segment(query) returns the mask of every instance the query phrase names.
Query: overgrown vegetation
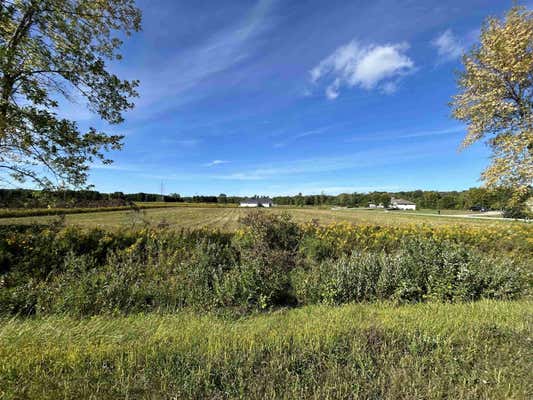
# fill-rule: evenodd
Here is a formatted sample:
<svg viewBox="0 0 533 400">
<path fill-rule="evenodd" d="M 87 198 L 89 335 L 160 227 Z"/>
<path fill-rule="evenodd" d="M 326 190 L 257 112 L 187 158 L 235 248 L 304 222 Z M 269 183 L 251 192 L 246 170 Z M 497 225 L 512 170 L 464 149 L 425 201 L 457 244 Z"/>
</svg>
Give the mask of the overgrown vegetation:
<svg viewBox="0 0 533 400">
<path fill-rule="evenodd" d="M 357 301 L 391 300 L 396 302 L 445 301 L 469 301 L 483 298 L 500 299 L 516 299 L 530 292 L 531 266 L 529 260 L 533 252 L 530 226 L 513 226 L 499 232 L 492 228 L 403 228 L 360 226 L 341 224 L 323 227 L 314 224 L 298 225 L 288 216 L 257 211 L 243 219 L 243 228 L 232 234 L 210 230 L 180 231 L 154 228 L 109 232 L 98 229 L 84 230 L 74 227 L 51 226 L 7 227 L 0 229 L 0 311 L 4 314 L 40 315 L 57 314 L 89 315 L 154 311 L 173 311 L 184 308 L 203 310 L 233 310 L 239 313 L 276 307 L 323 303 L 340 304 Z"/>
<path fill-rule="evenodd" d="M 445 226 L 402 226 L 297 224 L 288 216 L 259 210 L 246 215 L 239 230 L 230 234 L 210 229 L 176 231 L 162 227 L 111 231 L 65 227 L 60 221 L 46 226 L 11 226 L 0 228 L 0 398 L 151 398 L 234 398 L 269 399 L 286 398 L 473 399 L 528 398 L 531 375 L 528 360 L 531 311 L 530 301 L 533 246 L 530 225 L 516 223 L 505 227 Z"/>
</svg>

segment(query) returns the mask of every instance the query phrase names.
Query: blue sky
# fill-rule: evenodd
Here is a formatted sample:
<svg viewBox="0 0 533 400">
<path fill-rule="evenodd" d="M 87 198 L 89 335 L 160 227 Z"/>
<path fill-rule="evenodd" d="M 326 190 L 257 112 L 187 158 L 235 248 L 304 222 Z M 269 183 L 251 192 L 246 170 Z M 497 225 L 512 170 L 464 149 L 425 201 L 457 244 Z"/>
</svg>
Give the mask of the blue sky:
<svg viewBox="0 0 533 400">
<path fill-rule="evenodd" d="M 124 59 L 111 67 L 122 77 L 141 80 L 140 97 L 134 110 L 126 114 L 126 122 L 119 126 L 105 127 L 79 104 L 66 106 L 61 113 L 77 119 L 82 127 L 91 125 L 126 135 L 124 150 L 110 155 L 116 162 L 110 166 L 95 165 L 89 181 L 100 191 L 159 192 L 162 181 L 165 192 L 185 195 L 226 193 L 234 195 L 360 192 L 378 190 L 394 191 L 415 189 L 458 190 L 479 185 L 478 176 L 488 162 L 489 151 L 482 143 L 458 152 L 466 128 L 451 118 L 448 103 L 455 90 L 454 70 L 460 68 L 459 58 L 462 50 L 475 42 L 483 19 L 488 15 L 500 16 L 512 5 L 512 1 L 464 0 L 430 0 L 324 1 L 286 0 L 208 1 L 143 0 L 138 2 L 143 12 L 143 31 L 126 40 L 123 50 Z"/>
</svg>

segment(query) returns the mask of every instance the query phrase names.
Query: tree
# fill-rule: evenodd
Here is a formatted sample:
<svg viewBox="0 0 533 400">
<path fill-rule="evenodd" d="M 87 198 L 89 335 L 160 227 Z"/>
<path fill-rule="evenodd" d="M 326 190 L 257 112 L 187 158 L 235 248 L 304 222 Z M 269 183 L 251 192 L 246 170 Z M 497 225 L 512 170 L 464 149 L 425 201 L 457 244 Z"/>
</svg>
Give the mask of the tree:
<svg viewBox="0 0 533 400">
<path fill-rule="evenodd" d="M 110 135 L 92 128 L 82 133 L 76 122 L 58 117 L 57 112 L 61 100 L 83 99 L 91 111 L 110 124 L 117 124 L 123 121 L 122 113 L 134 106 L 129 99 L 136 96 L 137 81 L 122 80 L 107 69 L 106 61 L 121 60 L 118 51 L 123 42 L 116 36 L 123 33 L 127 36 L 140 29 L 141 14 L 132 0 L 0 0 L 0 176 L 1 180 L 28 181 L 45 187 L 69 185 L 79 187 L 85 185 L 90 164 L 98 160 L 104 163 L 111 163 L 104 153 L 110 150 L 121 149 L 122 135 Z"/>
<path fill-rule="evenodd" d="M 515 5 L 507 14 L 503 20 L 489 18 L 482 27 L 479 44 L 463 57 L 464 69 L 458 78 L 459 93 L 454 98 L 451 104 L 454 117 L 466 123 L 468 127 L 468 132 L 463 142 L 465 147 L 483 138 L 490 137 L 488 142 L 492 150 L 492 163 L 483 173 L 482 177 L 486 184 L 493 187 L 502 186 L 513 188 L 519 196 L 526 194 L 533 180 L 533 12 Z"/>
<path fill-rule="evenodd" d="M 219 195 L 217 199 L 218 203 L 226 204 L 228 202 L 227 195 L 223 193 L 219 194 Z"/>
</svg>

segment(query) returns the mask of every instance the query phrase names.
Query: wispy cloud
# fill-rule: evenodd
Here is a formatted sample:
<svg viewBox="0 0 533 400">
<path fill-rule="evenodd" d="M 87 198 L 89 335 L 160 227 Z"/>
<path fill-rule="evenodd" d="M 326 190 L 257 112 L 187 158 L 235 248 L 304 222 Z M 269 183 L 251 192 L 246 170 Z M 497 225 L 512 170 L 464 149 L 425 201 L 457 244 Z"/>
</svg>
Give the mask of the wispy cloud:
<svg viewBox="0 0 533 400">
<path fill-rule="evenodd" d="M 136 165 L 120 163 L 104 164 L 100 163 L 96 163 L 92 165 L 91 164 L 91 169 L 96 170 L 110 171 L 131 172 L 139 172 L 143 169 Z"/>
<path fill-rule="evenodd" d="M 205 81 L 215 74 L 225 71 L 249 58 L 256 50 L 260 35 L 266 32 L 272 27 L 273 23 L 268 17 L 273 4 L 273 0 L 259 0 L 247 17 L 226 29 L 214 34 L 200 45 L 190 48 L 173 58 L 165 60 L 163 69 L 156 72 L 151 68 L 141 80 L 141 97 L 138 104 L 140 108 L 152 105 L 164 99 L 168 99 L 179 95 L 179 102 L 183 103 L 192 98 L 199 97 L 200 93 L 194 90 L 199 84 Z M 167 104 L 166 100 L 162 105 Z M 174 100 L 172 104 L 177 104 Z"/>
<path fill-rule="evenodd" d="M 214 175 L 213 178 L 222 180 L 245 181 L 268 180 L 274 179 L 284 176 L 329 172 L 359 168 L 369 168 L 377 166 L 388 165 L 431 156 L 430 152 L 426 151 L 422 151 L 418 148 L 399 149 L 393 148 L 378 148 L 374 149 L 341 156 L 309 158 L 274 164 L 252 165 L 244 169 L 245 172 L 238 172 L 221 175 Z"/>
<path fill-rule="evenodd" d="M 422 130 L 405 130 L 384 132 L 369 134 L 363 134 L 352 137 L 346 140 L 346 142 L 374 141 L 399 139 L 414 138 L 430 137 L 448 135 L 466 132 L 464 127 L 456 126 L 456 127 Z"/>
<path fill-rule="evenodd" d="M 442 33 L 431 42 L 432 46 L 436 48 L 441 61 L 449 61 L 454 60 L 460 57 L 464 52 L 465 48 L 465 44 L 455 35 L 450 28 Z"/>
<path fill-rule="evenodd" d="M 401 138 L 427 137 L 445 135 L 457 133 L 461 133 L 465 132 L 465 127 L 451 127 L 453 128 L 448 128 L 432 130 L 420 131 L 416 131 L 408 133 L 400 134 L 396 137 Z"/>
<path fill-rule="evenodd" d="M 392 192 L 401 190 L 402 188 L 397 185 L 356 185 L 332 186 L 325 182 L 313 182 L 313 183 L 289 189 L 283 189 L 272 187 L 267 190 L 266 194 L 276 196 L 291 196 L 300 193 L 304 195 L 314 195 L 322 193 L 329 195 L 336 195 L 342 193 L 366 193 L 376 191 L 388 191 Z"/>
<path fill-rule="evenodd" d="M 319 128 L 306 130 L 292 135 L 288 134 L 283 140 L 276 143 L 273 146 L 277 148 L 284 147 L 288 144 L 299 139 L 300 139 L 315 135 L 319 135 L 333 128 L 337 124 L 332 124 L 334 125 L 330 125 L 324 126 Z"/>
<path fill-rule="evenodd" d="M 208 163 L 204 164 L 204 166 L 208 167 L 212 167 L 217 165 L 226 164 L 230 162 L 231 161 L 224 160 L 220 160 L 216 159 L 218 160 L 214 160 Z"/>
<path fill-rule="evenodd" d="M 327 98 L 333 100 L 339 96 L 341 88 L 345 86 L 349 88 L 358 87 L 368 90 L 378 88 L 387 93 L 395 92 L 398 78 L 414 71 L 416 64 L 405 54 L 410 46 L 406 43 L 379 45 L 373 44 L 365 46 L 354 40 L 338 48 L 329 56 L 323 60 L 310 71 L 311 82 L 316 83 L 322 80 L 327 80 L 325 94 Z"/>
</svg>

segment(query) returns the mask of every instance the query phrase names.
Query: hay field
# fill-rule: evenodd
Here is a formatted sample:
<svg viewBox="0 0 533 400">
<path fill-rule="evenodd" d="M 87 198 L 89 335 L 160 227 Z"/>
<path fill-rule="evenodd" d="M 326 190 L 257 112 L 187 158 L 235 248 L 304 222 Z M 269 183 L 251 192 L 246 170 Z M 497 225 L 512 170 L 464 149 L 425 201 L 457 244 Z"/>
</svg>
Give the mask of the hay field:
<svg viewBox="0 0 533 400">
<path fill-rule="evenodd" d="M 66 224 L 80 225 L 86 227 L 102 227 L 108 229 L 112 229 L 142 226 L 146 223 L 167 225 L 174 228 L 194 228 L 207 227 L 220 229 L 224 231 L 232 231 L 238 227 L 240 218 L 254 210 L 232 207 L 169 207 L 149 209 L 138 211 L 124 210 L 65 215 Z M 457 211 L 444 212 L 440 215 L 423 215 L 425 211 L 419 213 L 407 212 L 386 212 L 382 210 L 350 209 L 342 209 L 338 210 L 311 208 L 276 208 L 260 210 L 269 213 L 289 213 L 295 221 L 303 223 L 315 220 L 322 224 L 341 222 L 387 225 L 420 224 L 440 225 L 445 224 L 463 224 L 483 226 L 518 223 L 508 220 L 465 218 L 458 217 Z M 46 223 L 58 218 L 53 216 L 2 218 L 0 224 L 19 224 Z"/>
</svg>

